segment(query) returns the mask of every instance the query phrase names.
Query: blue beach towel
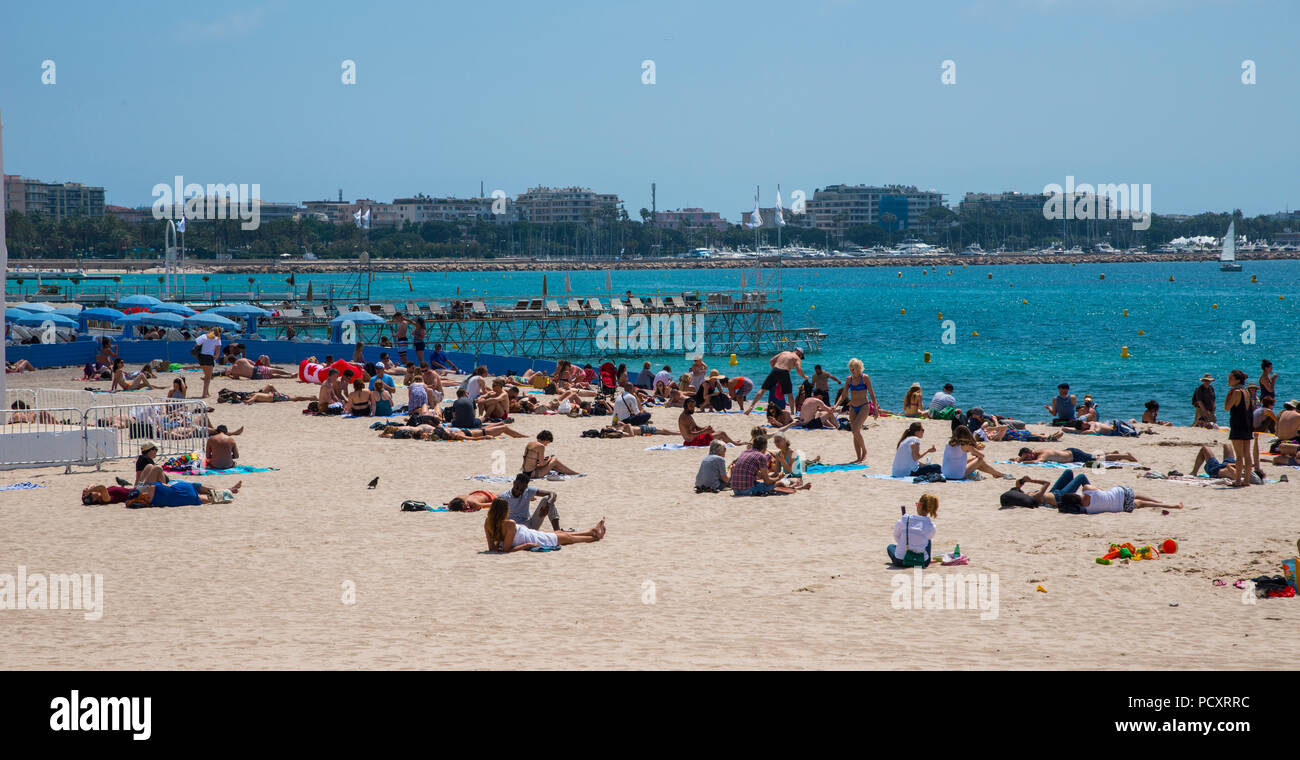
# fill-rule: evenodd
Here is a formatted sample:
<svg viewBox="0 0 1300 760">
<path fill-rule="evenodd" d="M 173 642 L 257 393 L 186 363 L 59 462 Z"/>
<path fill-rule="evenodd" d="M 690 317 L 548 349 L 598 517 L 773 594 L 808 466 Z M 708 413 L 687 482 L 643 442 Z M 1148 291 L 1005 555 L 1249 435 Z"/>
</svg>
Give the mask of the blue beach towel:
<svg viewBox="0 0 1300 760">
<path fill-rule="evenodd" d="M 834 472 L 863 470 L 869 469 L 869 465 L 857 464 L 836 464 L 832 465 L 820 464 L 815 464 L 807 467 L 805 471 L 808 474 L 820 474 Z"/>
<path fill-rule="evenodd" d="M 557 546 L 541 546 L 533 547 L 527 550 L 531 552 L 547 552 L 558 551 L 563 547 Z"/>
<path fill-rule="evenodd" d="M 47 487 L 44 485 L 32 482 L 20 482 L 0 487 L 0 491 L 13 491 L 39 489 Z"/>
<path fill-rule="evenodd" d="M 249 466 L 238 466 L 228 469 L 192 469 L 186 474 L 194 476 L 215 476 L 245 474 L 274 471 L 279 468 L 264 468 Z"/>
</svg>

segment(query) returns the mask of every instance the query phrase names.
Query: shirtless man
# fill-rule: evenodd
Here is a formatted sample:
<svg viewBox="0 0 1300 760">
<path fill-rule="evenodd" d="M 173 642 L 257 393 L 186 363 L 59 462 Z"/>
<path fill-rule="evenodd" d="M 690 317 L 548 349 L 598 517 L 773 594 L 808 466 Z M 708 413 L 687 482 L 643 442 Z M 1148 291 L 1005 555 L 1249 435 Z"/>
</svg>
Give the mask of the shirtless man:
<svg viewBox="0 0 1300 760">
<path fill-rule="evenodd" d="M 204 504 L 225 503 L 231 501 L 242 486 L 242 480 L 229 489 L 219 489 L 204 485 L 183 481 L 174 481 L 170 484 L 154 483 L 134 490 L 125 505 L 132 508 L 149 507 L 186 506 Z"/>
<path fill-rule="evenodd" d="M 759 391 L 751 402 L 749 408 L 745 410 L 746 414 L 752 412 L 762 397 L 764 391 L 768 391 L 775 387 L 780 387 L 784 395 L 788 400 L 793 394 L 793 388 L 790 370 L 795 370 L 804 381 L 810 380 L 803 370 L 801 364 L 804 354 L 802 348 L 796 348 L 792 351 L 782 351 L 769 360 L 772 370 L 764 381 Z"/>
<path fill-rule="evenodd" d="M 818 395 L 811 395 L 803 403 L 800 410 L 800 426 L 806 429 L 837 429 L 839 424 L 834 410 Z"/>
<path fill-rule="evenodd" d="M 510 398 L 506 391 L 506 382 L 500 378 L 495 378 L 492 382 L 491 390 L 486 390 L 478 397 L 476 404 L 483 418 L 487 420 L 509 418 Z"/>
<path fill-rule="evenodd" d="M 497 495 L 487 490 L 474 490 L 467 494 L 454 497 L 445 504 L 450 511 L 464 511 L 468 512 L 477 511 L 488 508 Z"/>
<path fill-rule="evenodd" d="M 1276 417 L 1276 431 L 1277 439 L 1270 447 L 1270 453 L 1276 454 L 1281 452 L 1281 447 L 1287 444 L 1300 444 L 1300 401 L 1291 400 L 1284 403 L 1282 412 Z"/>
<path fill-rule="evenodd" d="M 1087 483 L 1086 477 L 1076 476 L 1083 481 L 1075 493 L 1071 489 L 1071 484 L 1065 483 L 1070 473 L 1064 473 L 1050 490 L 1047 481 L 1023 477 L 1017 480 L 1014 488 L 1002 495 L 1002 507 L 1045 505 L 1076 513 L 1096 514 L 1106 512 L 1130 512 L 1137 508 L 1183 509 L 1184 503 L 1163 503 L 1153 498 L 1137 494 L 1129 486 L 1116 486 L 1104 489 Z M 1036 495 L 1025 492 L 1022 488 L 1025 483 L 1034 483 L 1041 486 Z M 1023 494 L 1019 497 L 1009 498 L 1017 493 Z"/>
<path fill-rule="evenodd" d="M 714 440 L 719 440 L 725 443 L 737 443 L 725 433 L 716 431 L 710 426 L 699 426 L 693 417 L 696 406 L 694 398 L 687 398 L 683 403 L 683 410 L 678 419 L 678 429 L 682 437 L 685 446 L 708 446 Z"/>
<path fill-rule="evenodd" d="M 825 371 L 820 364 L 814 366 L 814 373 L 810 381 L 813 386 L 813 396 L 821 398 L 824 403 L 829 404 L 831 400 L 829 389 L 829 381 L 833 380 L 838 384 L 842 384 L 843 381 L 826 371 Z"/>
<path fill-rule="evenodd" d="M 407 358 L 408 342 L 407 335 L 410 323 L 404 313 L 399 312 L 395 315 L 394 319 L 396 327 L 395 332 L 395 343 L 399 355 L 399 359 L 403 364 L 407 363 Z"/>
<path fill-rule="evenodd" d="M 1092 454 L 1073 447 L 1063 450 L 1042 449 L 1037 451 L 1025 447 L 1020 449 L 1018 456 L 1014 457 L 1009 461 L 1024 463 L 1042 462 L 1075 463 L 1085 463 L 1096 460 L 1137 462 L 1138 460 L 1130 453 L 1115 451 Z"/>
<path fill-rule="evenodd" d="M 217 427 L 214 434 L 208 438 L 206 449 L 207 468 L 212 469 L 230 469 L 236 466 L 235 460 L 239 457 L 237 443 L 228 433 L 226 427 L 222 425 Z"/>
<path fill-rule="evenodd" d="M 296 378 L 298 374 L 289 372 L 270 366 L 268 357 L 262 355 L 257 363 L 245 358 L 237 358 L 225 374 L 228 377 L 239 379 L 273 379 Z"/>
<path fill-rule="evenodd" d="M 1226 478 L 1236 481 L 1239 473 L 1238 463 L 1234 456 L 1231 447 L 1227 444 L 1223 444 L 1222 451 L 1222 459 L 1215 458 L 1209 446 L 1201 446 L 1196 457 L 1190 474 L 1195 477 L 1203 464 L 1207 475 L 1212 478 Z"/>
<path fill-rule="evenodd" d="M 322 412 L 333 404 L 342 404 L 340 375 L 338 369 L 330 368 L 318 394 L 318 407 Z"/>
</svg>

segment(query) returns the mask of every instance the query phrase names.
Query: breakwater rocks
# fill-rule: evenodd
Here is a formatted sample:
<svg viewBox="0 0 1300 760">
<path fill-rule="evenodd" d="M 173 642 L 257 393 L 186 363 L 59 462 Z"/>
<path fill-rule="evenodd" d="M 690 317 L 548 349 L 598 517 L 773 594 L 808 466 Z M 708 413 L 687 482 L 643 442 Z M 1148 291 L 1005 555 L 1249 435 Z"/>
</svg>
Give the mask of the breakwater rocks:
<svg viewBox="0 0 1300 760">
<path fill-rule="evenodd" d="M 1113 253 L 962 255 L 957 254 L 852 258 L 784 258 L 706 259 L 565 260 L 507 259 L 481 260 L 370 260 L 369 270 L 374 272 L 415 273 L 472 272 L 650 270 L 736 269 L 747 268 L 838 268 L 851 267 L 936 268 L 1037 264 L 1099 264 L 1149 262 L 1211 262 L 1219 260 L 1217 252 L 1199 253 L 1162 253 L 1137 256 Z M 362 267 L 357 260 L 250 260 L 223 262 L 190 260 L 190 271 L 255 275 L 294 273 L 355 273 Z M 85 260 L 78 263 L 88 272 L 94 270 L 128 273 L 155 270 L 159 263 L 154 260 Z M 1248 259 L 1238 259 L 1243 263 L 1260 260 L 1300 260 L 1300 252 L 1252 252 Z M 36 259 L 11 262 L 11 267 L 33 267 L 54 268 L 76 264 L 57 260 Z"/>
</svg>

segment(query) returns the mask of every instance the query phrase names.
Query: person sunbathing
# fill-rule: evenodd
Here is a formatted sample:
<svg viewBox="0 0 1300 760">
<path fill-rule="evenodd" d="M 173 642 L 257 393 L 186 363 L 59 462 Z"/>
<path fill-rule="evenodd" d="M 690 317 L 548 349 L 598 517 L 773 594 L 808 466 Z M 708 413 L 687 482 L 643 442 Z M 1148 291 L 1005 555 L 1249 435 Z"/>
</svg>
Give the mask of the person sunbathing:
<svg viewBox="0 0 1300 760">
<path fill-rule="evenodd" d="M 1285 442 L 1278 445 L 1275 452 L 1276 456 L 1272 460 L 1275 465 L 1282 466 L 1300 467 L 1300 446 L 1295 443 Z"/>
<path fill-rule="evenodd" d="M 986 425 L 980 428 L 980 432 L 976 433 L 977 437 L 982 433 L 983 437 L 989 441 L 999 442 L 1004 441 L 1031 442 L 1053 442 L 1058 441 L 1064 436 L 1064 430 L 1059 430 L 1048 436 L 1037 435 L 1025 429 L 1020 429 L 1005 425 L 998 425 L 992 426 Z"/>
<path fill-rule="evenodd" d="M 1096 435 L 1107 435 L 1111 436 L 1122 435 L 1129 437 L 1136 435 L 1140 432 L 1153 433 L 1153 430 L 1139 431 L 1135 428 L 1137 420 L 1130 420 L 1126 422 L 1118 420 L 1112 420 L 1108 423 L 1095 421 L 1089 421 L 1081 418 L 1076 421 L 1077 425 L 1073 427 L 1063 427 L 1065 431 L 1073 434 Z"/>
<path fill-rule="evenodd" d="M 244 404 L 263 403 L 272 403 L 289 401 L 296 402 L 308 402 L 316 400 L 313 396 L 291 396 L 278 391 L 273 385 L 269 384 L 259 390 L 248 395 L 243 401 Z"/>
<path fill-rule="evenodd" d="M 522 472 L 528 473 L 534 478 L 544 478 L 553 473 L 564 475 L 579 475 L 577 471 L 562 463 L 557 457 L 546 454 L 546 446 L 553 441 L 553 434 L 548 430 L 542 430 L 537 434 L 536 440 L 526 444 L 523 459 Z"/>
<path fill-rule="evenodd" d="M 834 409 L 825 403 L 823 399 L 816 395 L 808 395 L 800 407 L 799 426 L 808 430 L 821 429 L 837 429 L 839 424 Z"/>
<path fill-rule="evenodd" d="M 7 424 L 34 423 L 55 424 L 55 418 L 48 411 L 27 410 L 31 409 L 24 401 L 16 401 L 11 404 L 12 411 L 7 413 Z"/>
<path fill-rule="evenodd" d="M 785 407 L 783 403 L 774 401 L 769 403 L 766 408 L 766 415 L 768 424 L 777 429 L 786 429 L 795 423 L 795 419 Z"/>
<path fill-rule="evenodd" d="M 496 497 L 495 493 L 485 490 L 474 490 L 467 494 L 454 497 L 444 504 L 451 511 L 473 512 L 488 508 Z"/>
<path fill-rule="evenodd" d="M 83 489 L 81 497 L 83 505 L 98 505 L 124 503 L 129 499 L 133 488 L 117 485 L 110 486 L 102 484 L 93 484 Z"/>
<path fill-rule="evenodd" d="M 1035 450 L 1023 446 L 1016 457 L 1012 457 L 1010 461 L 1027 464 L 1036 462 L 1079 463 L 1086 463 L 1098 460 L 1107 461 L 1122 461 L 1137 462 L 1138 460 L 1130 453 L 1115 451 L 1090 453 L 1073 447 L 1062 450 L 1045 449 Z"/>
<path fill-rule="evenodd" d="M 229 503 L 239 491 L 242 486 L 242 480 L 229 489 L 220 489 L 196 483 L 184 481 L 173 481 L 169 483 L 156 482 L 133 490 L 126 503 L 128 508 L 190 506 L 204 504 L 216 504 Z"/>
<path fill-rule="evenodd" d="M 595 542 L 603 539 L 606 534 L 606 527 L 604 518 L 589 530 L 578 532 L 546 532 L 532 529 L 507 518 L 509 507 L 507 500 L 499 497 L 492 501 L 485 519 L 484 527 L 489 551 L 506 553 L 537 548 L 553 548 L 559 546 Z"/>
<path fill-rule="evenodd" d="M 12 362 L 5 362 L 5 373 L 14 373 L 33 372 L 37 369 L 26 359 L 22 359 Z"/>
<path fill-rule="evenodd" d="M 237 358 L 224 374 L 228 377 L 238 379 L 276 379 L 297 378 L 296 372 L 291 373 L 271 366 L 269 358 L 263 354 L 256 363 L 246 358 Z"/>
<path fill-rule="evenodd" d="M 714 439 L 734 444 L 738 443 L 724 432 L 715 431 L 712 426 L 701 426 L 694 420 L 695 402 L 694 398 L 687 398 L 683 405 L 683 410 L 678 419 L 678 430 L 683 439 L 685 446 L 699 447 L 708 446 Z"/>
<path fill-rule="evenodd" d="M 1063 512 L 1072 513 L 1096 514 L 1104 512 L 1131 512 L 1137 508 L 1183 509 L 1184 503 L 1171 504 L 1161 502 L 1153 498 L 1137 494 L 1129 486 L 1116 486 L 1104 489 L 1089 484 L 1086 475 L 1066 471 L 1049 487 L 1048 481 L 1024 477 L 1017 480 L 1014 488 L 1001 495 L 1001 507 L 1021 507 L 1054 506 Z M 1038 492 L 1031 494 L 1022 489 L 1027 482 L 1040 485 Z"/>
<path fill-rule="evenodd" d="M 109 391 L 114 391 L 120 389 L 124 391 L 130 391 L 142 389 L 158 389 L 159 387 L 151 384 L 144 370 L 133 373 L 126 372 L 123 359 L 119 358 L 114 361 L 112 383 Z"/>
<path fill-rule="evenodd" d="M 1222 451 L 1222 459 L 1215 458 L 1210 448 L 1204 445 L 1199 448 L 1191 472 L 1191 476 L 1196 476 L 1203 464 L 1207 475 L 1212 478 L 1226 478 L 1236 481 L 1241 472 L 1240 468 L 1242 464 L 1237 461 L 1229 444 L 1223 444 Z M 1257 477 L 1252 481 L 1256 484 L 1262 484 L 1263 479 Z M 1249 468 L 1251 462 L 1247 461 L 1244 465 Z"/>
<path fill-rule="evenodd" d="M 633 437 L 658 435 L 678 437 L 680 432 L 672 430 L 661 430 L 651 424 L 634 425 L 616 420 L 602 430 L 602 437 Z M 620 435 L 606 435 L 606 431 L 617 431 Z"/>
</svg>

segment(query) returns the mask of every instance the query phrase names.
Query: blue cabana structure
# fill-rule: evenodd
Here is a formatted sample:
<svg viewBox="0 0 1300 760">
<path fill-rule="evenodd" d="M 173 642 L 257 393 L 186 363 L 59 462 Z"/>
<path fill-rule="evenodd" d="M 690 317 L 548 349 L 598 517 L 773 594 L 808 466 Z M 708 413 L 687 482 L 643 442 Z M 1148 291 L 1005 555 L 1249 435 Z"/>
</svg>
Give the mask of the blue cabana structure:
<svg viewBox="0 0 1300 760">
<path fill-rule="evenodd" d="M 150 325 L 179 328 L 184 326 L 184 319 L 177 314 L 139 312 L 128 315 L 117 321 L 123 326 L 122 338 L 127 339 L 131 338 L 133 328 L 139 325 Z"/>
<path fill-rule="evenodd" d="M 359 311 L 355 312 L 344 312 L 330 321 L 331 333 L 335 342 L 343 342 L 342 337 L 344 326 L 349 323 L 357 325 L 378 324 L 385 324 L 387 320 L 376 314 Z"/>
<path fill-rule="evenodd" d="M 76 316 L 79 332 L 85 333 L 88 329 L 88 322 L 93 321 L 112 323 L 118 323 L 127 316 L 116 309 L 105 307 L 84 309 Z"/>
<path fill-rule="evenodd" d="M 224 330 L 239 329 L 239 324 L 223 316 L 208 311 L 185 318 L 184 323 L 187 326 L 196 326 L 208 328 L 213 327 L 220 327 Z"/>
<path fill-rule="evenodd" d="M 154 297 L 142 294 L 137 294 L 121 299 L 117 304 L 118 308 L 150 308 L 164 302 Z"/>
<path fill-rule="evenodd" d="M 272 316 L 270 312 L 247 303 L 236 303 L 219 306 L 209 309 L 203 313 L 214 314 L 229 318 L 237 317 L 243 319 L 246 325 L 244 332 L 245 336 L 253 336 L 257 334 L 257 317 Z"/>
</svg>

